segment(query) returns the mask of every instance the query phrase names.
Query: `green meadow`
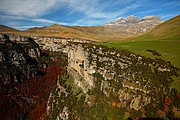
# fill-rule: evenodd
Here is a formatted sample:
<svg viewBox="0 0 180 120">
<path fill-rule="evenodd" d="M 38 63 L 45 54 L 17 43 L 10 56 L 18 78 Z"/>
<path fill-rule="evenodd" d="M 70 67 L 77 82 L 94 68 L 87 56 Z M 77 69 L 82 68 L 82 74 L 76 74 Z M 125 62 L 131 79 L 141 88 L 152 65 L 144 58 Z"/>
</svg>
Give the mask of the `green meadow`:
<svg viewBox="0 0 180 120">
<path fill-rule="evenodd" d="M 158 56 L 155 56 L 151 53 L 145 50 L 155 50 L 161 54 L 162 55 L 157 57 L 160 58 L 161 58 L 167 61 L 169 61 L 174 65 L 180 67 L 180 39 L 179 41 L 177 40 L 162 40 L 144 41 L 135 41 L 131 40 L 133 41 L 123 42 L 114 42 L 100 43 L 103 45 L 107 45 L 105 46 L 112 47 L 121 49 L 125 49 L 128 50 L 137 54 L 144 55 L 144 56 L 154 58 Z"/>
<path fill-rule="evenodd" d="M 99 44 L 107 46 L 111 48 L 125 49 L 137 54 L 144 55 L 142 56 L 153 58 L 151 59 L 159 58 L 163 59 L 163 60 L 171 62 L 174 65 L 180 68 L 180 38 L 174 38 L 154 40 L 149 40 L 139 39 L 138 41 L 138 38 L 132 39 L 131 37 L 131 39 L 119 41 L 109 41 L 101 43 L 99 43 Z M 173 79 L 175 80 L 170 87 L 175 88 L 180 92 L 180 77 L 177 77 Z M 145 50 L 156 50 L 162 56 L 156 56 L 149 52 Z"/>
</svg>

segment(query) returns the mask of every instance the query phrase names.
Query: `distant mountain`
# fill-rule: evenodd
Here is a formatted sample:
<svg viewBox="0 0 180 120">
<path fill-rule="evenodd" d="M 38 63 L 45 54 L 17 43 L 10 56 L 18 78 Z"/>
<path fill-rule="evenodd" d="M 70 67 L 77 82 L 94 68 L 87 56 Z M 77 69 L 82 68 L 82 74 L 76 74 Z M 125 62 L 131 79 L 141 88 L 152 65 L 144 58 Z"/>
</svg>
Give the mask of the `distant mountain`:
<svg viewBox="0 0 180 120">
<path fill-rule="evenodd" d="M 151 24 L 155 25 L 159 24 L 163 22 L 159 17 L 155 16 L 146 16 L 143 18 L 139 18 L 135 16 L 130 16 L 126 18 L 120 18 L 113 22 L 109 22 L 103 25 L 104 26 L 106 27 L 111 26 L 125 27 L 127 28 L 131 26 L 140 25 L 147 24 L 145 25 Z"/>
<path fill-rule="evenodd" d="M 58 36 L 68 38 L 79 38 L 93 40 L 117 40 L 122 39 L 139 36 L 144 34 L 148 32 L 156 26 L 162 23 L 163 22 L 159 17 L 153 16 L 147 16 L 143 18 L 138 18 L 134 16 L 130 16 L 126 18 L 120 18 L 113 22 L 110 22 L 105 24 L 101 26 L 64 26 L 56 24 L 50 26 L 40 27 L 31 28 L 22 32 L 19 32 L 19 34 L 27 35 L 54 36 Z M 7 27 L 1 29 L 4 31 L 8 31 L 7 32 L 11 31 L 16 32 L 16 30 L 12 28 L 10 29 L 4 29 Z"/>
<path fill-rule="evenodd" d="M 0 32 L 18 32 L 19 30 L 14 29 L 14 28 L 3 25 L 0 25 Z"/>
<path fill-rule="evenodd" d="M 120 18 L 113 22 L 109 22 L 103 25 L 105 27 L 111 29 L 119 29 L 117 30 L 122 31 L 118 34 L 130 36 L 132 36 L 130 37 L 135 36 L 142 35 L 143 34 L 150 31 L 151 29 L 160 24 L 163 22 L 159 17 L 155 16 L 146 16 L 143 18 L 139 18 L 134 16 L 130 16 L 126 18 Z"/>
<path fill-rule="evenodd" d="M 146 35 L 141 36 L 142 38 L 145 37 L 143 38 L 158 39 L 156 38 L 160 39 L 175 38 L 180 38 L 180 15 L 179 15 L 175 17 L 167 21 L 166 21 L 161 24 L 157 26 L 148 33 L 144 34 Z"/>
<path fill-rule="evenodd" d="M 35 27 L 37 28 L 31 28 L 23 32 L 27 32 L 25 33 L 30 34 L 42 35 L 49 36 L 58 36 L 68 38 L 77 38 L 90 39 L 92 38 L 89 36 L 93 36 L 89 34 L 91 34 L 92 33 L 87 33 L 84 31 L 80 31 L 82 30 L 77 29 L 77 27 L 64 26 L 56 24 L 49 26 L 47 26 L 39 28 Z M 92 37 L 93 39 L 95 36 Z M 96 29 L 95 27 L 94 31 Z"/>
</svg>

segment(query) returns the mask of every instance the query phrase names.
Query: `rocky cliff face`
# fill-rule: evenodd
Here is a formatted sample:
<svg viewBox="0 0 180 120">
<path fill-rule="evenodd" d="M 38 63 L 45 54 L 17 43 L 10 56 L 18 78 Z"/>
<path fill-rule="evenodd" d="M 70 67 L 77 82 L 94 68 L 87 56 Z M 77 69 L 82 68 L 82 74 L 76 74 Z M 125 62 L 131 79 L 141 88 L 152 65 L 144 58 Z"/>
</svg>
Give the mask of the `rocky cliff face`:
<svg viewBox="0 0 180 120">
<path fill-rule="evenodd" d="M 134 16 L 130 16 L 126 18 L 120 18 L 113 22 L 110 22 L 103 25 L 105 28 L 113 30 L 113 29 L 119 31 L 119 34 L 124 35 L 132 36 L 135 35 L 141 35 L 148 32 L 153 28 L 163 22 L 159 17 L 153 16 L 146 16 L 143 18 L 138 18 Z"/>
<path fill-rule="evenodd" d="M 5 120 L 11 119 L 15 120 L 32 119 L 36 118 L 33 116 L 39 117 L 45 110 L 46 105 L 49 94 L 54 87 L 58 77 L 61 73 L 62 69 L 57 62 L 56 58 L 49 58 L 49 54 L 41 51 L 38 44 L 30 37 L 14 35 L 12 34 L 1 34 L 0 37 L 0 98 L 1 96 L 0 107 L 2 108 L 0 111 L 0 119 Z M 61 58 L 62 53 L 58 60 L 61 65 L 63 62 Z"/>
<path fill-rule="evenodd" d="M 170 65 L 166 65 L 166 61 L 159 64 L 159 60 L 154 60 L 145 58 L 142 56 L 131 53 L 127 51 L 119 50 L 109 49 L 105 47 L 101 47 L 91 44 L 72 44 L 68 52 L 68 63 L 70 71 L 74 74 L 78 72 L 79 76 L 74 78 L 74 83 L 79 87 L 86 93 L 94 88 L 98 79 L 102 78 L 100 90 L 109 98 L 111 91 L 119 91 L 118 95 L 122 95 L 120 91 L 124 88 L 128 88 L 128 90 L 137 91 L 141 92 L 135 95 L 143 98 L 141 93 L 146 94 L 143 99 L 149 99 L 143 104 L 145 105 L 149 103 L 151 98 L 151 94 L 159 94 L 159 92 L 169 89 L 166 85 L 164 86 L 161 82 L 157 84 L 153 82 L 154 77 L 151 76 L 157 76 L 158 73 L 167 74 L 171 76 L 174 70 L 175 74 L 176 68 Z M 143 106 L 135 106 L 135 104 L 141 104 L 136 99 L 136 103 L 131 102 L 130 106 L 136 110 L 140 109 Z M 166 78 L 167 82 L 171 83 L 173 81 L 169 78 Z M 131 100 L 135 101 L 136 97 Z M 115 83 L 119 84 L 114 86 Z M 155 71 L 157 72 L 153 72 L 152 69 Z M 130 96 L 133 97 L 132 93 Z M 77 71 L 73 73 L 72 71 Z M 161 87 L 163 89 L 160 89 L 160 85 Z M 156 88 L 153 86 L 157 86 Z"/>
<path fill-rule="evenodd" d="M 33 78 L 37 75 L 38 71 L 38 60 L 41 56 L 41 52 L 38 45 L 30 38 L 26 37 L 22 38 L 18 36 L 10 35 L 9 36 L 4 34 L 5 35 L 1 34 L 3 35 L 0 35 L 0 43 L 1 41 L 0 47 L 1 45 L 0 54 L 1 72 L 1 74 L 0 79 L 6 84 L 12 81 L 16 82 L 21 81 L 25 80 L 23 79 L 28 79 Z"/>
<path fill-rule="evenodd" d="M 89 114 L 95 114 L 88 119 L 102 118 L 107 115 L 113 117 L 110 112 L 105 109 L 113 109 L 106 106 L 114 106 L 121 109 L 126 107 L 127 111 L 119 110 L 125 114 L 134 114 L 130 116 L 134 119 L 139 116 L 139 112 L 141 112 L 140 117 L 162 117 L 158 111 L 158 110 L 166 116 L 164 117 L 170 117 L 166 111 L 163 107 L 167 107 L 166 103 L 162 101 L 167 98 L 173 99 L 176 97 L 170 94 L 175 90 L 170 90 L 170 85 L 173 81 L 172 77 L 173 75 L 178 76 L 179 73 L 179 69 L 175 67 L 168 62 L 166 62 L 160 59 L 152 59 L 137 55 L 128 51 L 122 50 L 112 49 L 102 46 L 98 46 L 94 44 L 87 42 L 76 42 L 72 40 L 66 40 L 62 43 L 63 39 L 60 39 L 58 43 L 53 43 L 55 47 L 61 46 L 61 49 L 54 49 L 52 50 L 62 51 L 67 54 L 68 58 L 68 62 L 67 71 L 60 77 L 58 83 L 57 81 L 58 86 L 50 96 L 48 103 L 47 115 L 49 119 L 72 119 L 76 117 L 78 119 L 83 119 L 86 114 L 80 111 L 85 111 Z M 104 112 L 94 112 L 90 110 L 92 109 L 96 110 L 99 109 Z M 99 108 L 103 103 L 105 111 Z M 148 109 L 153 110 L 153 112 L 148 112 Z M 119 120 L 123 118 L 123 116 L 119 116 Z M 172 109 L 167 111 L 172 113 Z M 167 106 L 169 107 L 174 105 L 172 104 Z M 47 45 L 52 44 L 47 42 Z M 95 108 L 92 107 L 96 104 Z M 40 40 L 38 44 L 41 44 Z M 159 107 L 153 107 L 154 105 Z"/>
</svg>

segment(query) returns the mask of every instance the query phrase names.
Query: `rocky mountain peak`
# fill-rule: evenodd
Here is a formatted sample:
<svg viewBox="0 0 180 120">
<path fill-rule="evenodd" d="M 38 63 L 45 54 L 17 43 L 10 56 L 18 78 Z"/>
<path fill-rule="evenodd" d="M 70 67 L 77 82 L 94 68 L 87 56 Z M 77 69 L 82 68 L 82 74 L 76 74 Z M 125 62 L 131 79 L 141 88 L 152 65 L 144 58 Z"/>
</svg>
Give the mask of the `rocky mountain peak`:
<svg viewBox="0 0 180 120">
<path fill-rule="evenodd" d="M 156 25 L 163 22 L 160 18 L 161 17 L 155 16 L 146 16 L 142 18 L 139 18 L 135 16 L 131 15 L 131 16 L 126 17 L 128 18 L 121 18 L 121 17 L 114 21 L 110 22 L 107 23 L 102 26 L 121 26 L 121 24 L 130 24 L 128 23 L 136 25 L 137 24 L 141 23 L 142 21 L 145 22 L 151 22 L 151 23 Z"/>
<path fill-rule="evenodd" d="M 139 22 L 140 19 L 138 17 L 132 16 L 130 16 L 126 18 L 126 21 L 129 23 L 135 23 Z"/>
<path fill-rule="evenodd" d="M 116 20 L 115 22 L 117 22 L 122 23 L 120 22 L 124 23 L 126 22 L 127 23 L 131 23 L 138 22 L 140 19 L 138 17 L 134 16 L 130 16 L 126 18 L 121 18 L 121 17 Z"/>
<path fill-rule="evenodd" d="M 121 29 L 126 36 L 137 35 L 141 35 L 149 31 L 156 26 L 163 22 L 160 18 L 161 17 L 155 16 L 146 16 L 142 18 L 139 18 L 135 16 L 130 16 L 126 18 L 119 18 L 116 20 L 111 22 L 105 23 L 107 24 L 101 25 L 108 29 L 116 29 L 120 30 Z"/>
</svg>

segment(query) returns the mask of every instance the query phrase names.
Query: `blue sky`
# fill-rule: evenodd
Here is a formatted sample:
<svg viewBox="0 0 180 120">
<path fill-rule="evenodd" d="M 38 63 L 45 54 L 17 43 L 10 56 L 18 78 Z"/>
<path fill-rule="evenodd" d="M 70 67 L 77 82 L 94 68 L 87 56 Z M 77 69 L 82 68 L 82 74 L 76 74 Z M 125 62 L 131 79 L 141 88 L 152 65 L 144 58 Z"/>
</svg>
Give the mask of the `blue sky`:
<svg viewBox="0 0 180 120">
<path fill-rule="evenodd" d="M 72 26 L 92 26 L 101 25 L 107 22 L 113 21 L 121 17 L 127 17 L 133 15 L 141 18 L 145 16 L 153 15 L 158 16 L 163 20 L 167 20 L 171 18 L 180 14 L 180 0 L 0 0 L 0 24 L 6 25 L 18 29 L 22 30 L 34 27 L 38 27 L 47 26 L 54 24 L 58 24 Z"/>
</svg>

